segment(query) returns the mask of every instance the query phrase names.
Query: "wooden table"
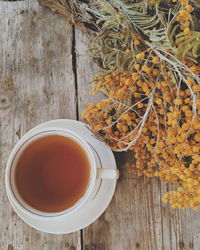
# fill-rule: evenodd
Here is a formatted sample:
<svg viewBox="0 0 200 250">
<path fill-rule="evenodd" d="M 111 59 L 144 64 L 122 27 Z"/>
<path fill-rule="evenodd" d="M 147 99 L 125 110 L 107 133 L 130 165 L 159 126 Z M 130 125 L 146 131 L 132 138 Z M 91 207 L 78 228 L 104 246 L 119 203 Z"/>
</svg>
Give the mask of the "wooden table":
<svg viewBox="0 0 200 250">
<path fill-rule="evenodd" d="M 120 177 L 114 197 L 106 212 L 95 222 L 84 230 L 68 235 L 53 235 L 40 232 L 28 226 L 15 214 L 9 203 L 5 192 L 4 177 L 6 162 L 9 154 L 14 145 L 25 132 L 39 123 L 52 119 L 61 118 L 81 119 L 81 114 L 87 103 L 98 101 L 98 97 L 89 96 L 89 87 L 87 83 L 98 70 L 87 55 L 86 46 L 87 38 L 82 32 L 75 28 L 69 31 L 67 22 L 50 10 L 40 7 L 35 0 L 27 0 L 25 1 L 0 1 L 0 129 L 0 250 L 78 250 L 82 249 L 89 250 L 150 250 L 200 249 L 200 212 L 188 210 L 182 211 L 172 209 L 168 206 L 161 203 L 161 197 L 171 187 L 161 183 L 156 179 L 151 179 L 132 175 L 122 168 L 123 163 L 129 156 L 124 154 L 116 155 L 117 160 L 120 171 Z"/>
</svg>

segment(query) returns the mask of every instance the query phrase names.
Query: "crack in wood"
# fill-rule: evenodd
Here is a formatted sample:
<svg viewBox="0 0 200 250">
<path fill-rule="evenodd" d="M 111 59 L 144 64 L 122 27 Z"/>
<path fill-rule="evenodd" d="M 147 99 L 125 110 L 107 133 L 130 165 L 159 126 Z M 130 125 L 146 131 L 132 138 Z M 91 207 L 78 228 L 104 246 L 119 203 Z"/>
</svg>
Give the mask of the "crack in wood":
<svg viewBox="0 0 200 250">
<path fill-rule="evenodd" d="M 75 88 L 75 95 L 76 101 L 75 99 L 76 105 L 76 119 L 78 120 L 80 119 L 79 115 L 79 111 L 78 94 L 78 87 L 77 70 L 77 60 L 76 45 L 76 41 L 75 26 L 73 26 L 72 29 L 72 48 L 71 52 L 72 56 L 72 68 L 74 76 Z M 83 230 L 80 230 L 80 240 L 81 250 L 84 250 L 84 243 Z"/>
<path fill-rule="evenodd" d="M 84 250 L 84 240 L 83 229 L 81 229 L 80 232 L 80 240 L 81 246 L 81 250 Z"/>
<path fill-rule="evenodd" d="M 72 51 L 71 49 L 72 57 L 72 68 L 74 76 L 75 86 L 75 96 L 76 100 L 75 98 L 76 106 L 76 117 L 78 121 L 79 119 L 79 114 L 78 97 L 78 89 L 77 72 L 77 62 L 76 43 L 75 28 L 73 25 L 72 30 Z"/>
</svg>

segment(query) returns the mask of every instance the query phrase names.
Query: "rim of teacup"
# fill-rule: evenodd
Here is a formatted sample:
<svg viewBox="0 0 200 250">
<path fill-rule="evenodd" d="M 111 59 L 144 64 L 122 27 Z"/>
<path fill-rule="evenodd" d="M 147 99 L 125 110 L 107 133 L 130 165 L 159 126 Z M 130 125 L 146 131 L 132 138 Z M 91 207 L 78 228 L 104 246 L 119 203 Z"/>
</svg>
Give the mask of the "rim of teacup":
<svg viewBox="0 0 200 250">
<path fill-rule="evenodd" d="M 72 131 L 68 129 L 63 129 L 55 127 L 51 127 L 47 128 L 43 128 L 28 132 L 18 141 L 11 152 L 7 163 L 5 176 L 6 190 L 9 197 L 15 204 L 19 209 L 23 210 L 26 214 L 42 219 L 51 218 L 55 218 L 59 216 L 73 212 L 85 204 L 90 196 L 93 190 L 95 184 L 96 176 L 96 161 L 93 153 L 90 147 L 87 142 L 78 135 Z M 67 137 L 72 139 L 78 143 L 83 149 L 86 153 L 88 157 L 90 164 L 90 177 L 89 181 L 88 186 L 82 198 L 80 199 L 71 207 L 59 212 L 44 212 L 36 209 L 32 207 L 28 204 L 22 199 L 17 191 L 16 187 L 12 187 L 15 184 L 14 179 L 14 172 L 16 165 L 17 161 L 24 150 L 29 144 L 38 139 L 50 135 L 56 135 L 54 134 Z"/>
</svg>

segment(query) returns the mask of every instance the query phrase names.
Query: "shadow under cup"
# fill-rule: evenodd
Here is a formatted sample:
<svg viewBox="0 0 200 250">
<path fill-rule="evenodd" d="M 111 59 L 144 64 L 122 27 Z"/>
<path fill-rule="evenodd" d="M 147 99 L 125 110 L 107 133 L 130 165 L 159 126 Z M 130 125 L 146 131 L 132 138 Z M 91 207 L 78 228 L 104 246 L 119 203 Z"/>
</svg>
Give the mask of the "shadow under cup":
<svg viewBox="0 0 200 250">
<path fill-rule="evenodd" d="M 95 183 L 96 175 L 96 165 L 94 156 L 88 144 L 74 133 L 63 131 L 49 130 L 33 134 L 22 143 L 16 149 L 12 158 L 9 171 L 9 182 L 12 199 L 14 199 L 15 203 L 25 211 L 34 215 L 45 217 L 52 217 L 62 215 L 74 210 L 84 204 L 91 195 Z"/>
</svg>

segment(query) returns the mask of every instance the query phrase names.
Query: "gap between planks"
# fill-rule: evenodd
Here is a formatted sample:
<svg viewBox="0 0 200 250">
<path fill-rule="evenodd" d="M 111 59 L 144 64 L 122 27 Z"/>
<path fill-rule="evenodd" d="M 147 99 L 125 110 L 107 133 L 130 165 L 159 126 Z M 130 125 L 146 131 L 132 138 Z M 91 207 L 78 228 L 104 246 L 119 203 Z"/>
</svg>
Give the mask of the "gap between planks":
<svg viewBox="0 0 200 250">
<path fill-rule="evenodd" d="M 72 48 L 71 52 L 72 56 L 72 68 L 74 76 L 75 86 L 75 95 L 76 101 L 75 99 L 76 105 L 76 119 L 79 120 L 80 120 L 79 106 L 78 99 L 78 88 L 77 71 L 77 61 L 76 44 L 76 39 L 75 26 L 73 26 L 72 29 Z M 83 229 L 81 229 L 80 232 L 80 236 L 81 250 L 84 250 L 84 242 Z"/>
</svg>

